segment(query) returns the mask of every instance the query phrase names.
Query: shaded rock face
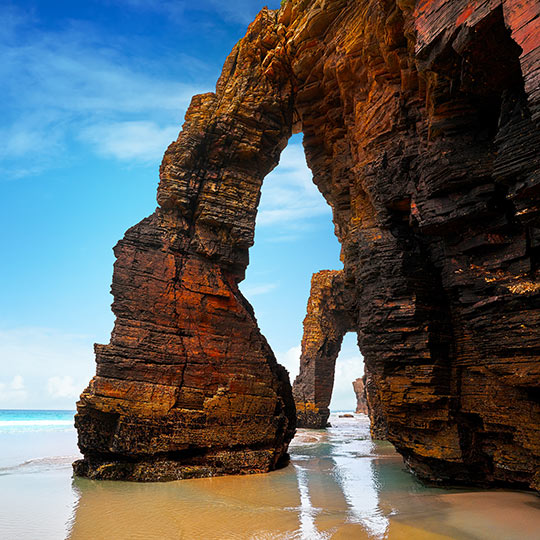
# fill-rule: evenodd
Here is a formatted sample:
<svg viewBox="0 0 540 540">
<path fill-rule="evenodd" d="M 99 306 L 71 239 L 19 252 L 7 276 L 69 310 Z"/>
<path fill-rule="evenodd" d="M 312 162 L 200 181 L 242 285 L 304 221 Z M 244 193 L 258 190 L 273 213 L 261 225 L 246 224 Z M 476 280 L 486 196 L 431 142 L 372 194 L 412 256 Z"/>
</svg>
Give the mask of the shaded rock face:
<svg viewBox="0 0 540 540">
<path fill-rule="evenodd" d="M 364 382 L 366 377 L 362 377 L 358 378 L 352 383 L 357 402 L 355 413 L 368 415 L 368 409 L 367 400 Z"/>
<path fill-rule="evenodd" d="M 402 0 L 294 0 L 277 13 L 263 11 L 228 58 L 215 93 L 195 97 L 178 140 L 169 147 L 162 164 L 157 213 L 130 230 L 117 247 L 113 287 L 116 322 L 109 346 L 97 346 L 97 376 L 81 397 L 76 420 L 83 459 L 75 471 L 95 477 L 152 479 L 271 469 L 283 457 L 294 428 L 294 409 L 288 381 L 258 330 L 252 310 L 236 288 L 245 270 L 262 179 L 273 168 L 292 130 L 303 130 L 306 156 L 317 186 L 332 208 L 337 236 L 340 241 L 352 321 L 390 440 L 420 477 L 438 481 L 540 487 L 540 193 L 539 157 L 540 85 L 539 6 L 537 1 Z"/>
<path fill-rule="evenodd" d="M 355 329 L 355 298 L 353 284 L 346 282 L 344 272 L 324 270 L 314 274 L 312 278 L 306 316 L 304 320 L 299 374 L 293 383 L 293 394 L 296 407 L 298 427 L 320 429 L 327 427 L 330 413 L 329 407 L 333 389 L 336 360 L 346 333 Z M 371 423 L 371 433 L 374 439 L 387 439 L 387 426 L 378 390 L 372 375 L 365 365 L 365 375 L 352 383 L 357 397 L 357 412 L 369 415 Z"/>
<path fill-rule="evenodd" d="M 379 391 L 372 375 L 366 370 L 364 378 L 364 386 L 368 415 L 370 419 L 370 432 L 373 439 L 380 440 L 386 440 L 388 437 L 388 428 Z"/>
</svg>

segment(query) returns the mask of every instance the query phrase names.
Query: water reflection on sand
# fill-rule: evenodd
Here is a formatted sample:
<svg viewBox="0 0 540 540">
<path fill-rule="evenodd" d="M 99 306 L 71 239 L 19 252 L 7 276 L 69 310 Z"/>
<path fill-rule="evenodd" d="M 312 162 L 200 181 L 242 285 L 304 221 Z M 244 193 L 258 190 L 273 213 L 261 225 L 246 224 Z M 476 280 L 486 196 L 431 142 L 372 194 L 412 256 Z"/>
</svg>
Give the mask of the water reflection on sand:
<svg viewBox="0 0 540 540">
<path fill-rule="evenodd" d="M 389 444 L 370 441 L 368 420 L 361 416 L 351 419 L 339 419 L 334 416 L 330 419 L 334 427 L 324 431 L 300 431 L 291 445 L 291 465 L 272 474 L 192 480 L 162 484 L 144 484 L 91 481 L 77 478 L 73 480 L 73 489 L 77 496 L 68 536 L 71 540 L 90 539 L 301 539 L 351 538 L 434 539 L 448 538 L 467 539 L 500 538 L 522 540 L 537 538 L 540 527 L 540 511 L 537 496 L 527 493 L 498 491 L 444 490 L 422 486 L 405 470 L 401 459 Z"/>
</svg>

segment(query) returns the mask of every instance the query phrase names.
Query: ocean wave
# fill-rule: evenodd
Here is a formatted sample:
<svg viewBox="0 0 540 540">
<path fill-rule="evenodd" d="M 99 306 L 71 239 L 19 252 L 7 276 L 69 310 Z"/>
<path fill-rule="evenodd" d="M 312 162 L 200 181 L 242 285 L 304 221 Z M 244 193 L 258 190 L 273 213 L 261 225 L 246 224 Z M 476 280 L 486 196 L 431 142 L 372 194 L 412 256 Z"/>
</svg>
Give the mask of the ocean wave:
<svg viewBox="0 0 540 540">
<path fill-rule="evenodd" d="M 0 420 L 0 427 L 25 426 L 73 426 L 73 419 L 69 420 Z"/>
<path fill-rule="evenodd" d="M 74 461 L 79 458 L 76 456 L 51 456 L 49 457 L 43 457 L 31 459 L 12 466 L 0 467 L 0 476 L 19 473 L 29 473 L 46 470 L 70 467 Z"/>
<path fill-rule="evenodd" d="M 1 419 L 0 422 L 0 433 L 4 434 L 17 433 L 43 432 L 48 431 L 52 432 L 69 431 L 74 430 L 74 421 L 72 417 L 63 419 L 53 418 Z"/>
<path fill-rule="evenodd" d="M 4 427 L 37 426 L 73 426 L 73 419 L 67 420 L 39 420 L 0 420 L 0 428 Z"/>
</svg>

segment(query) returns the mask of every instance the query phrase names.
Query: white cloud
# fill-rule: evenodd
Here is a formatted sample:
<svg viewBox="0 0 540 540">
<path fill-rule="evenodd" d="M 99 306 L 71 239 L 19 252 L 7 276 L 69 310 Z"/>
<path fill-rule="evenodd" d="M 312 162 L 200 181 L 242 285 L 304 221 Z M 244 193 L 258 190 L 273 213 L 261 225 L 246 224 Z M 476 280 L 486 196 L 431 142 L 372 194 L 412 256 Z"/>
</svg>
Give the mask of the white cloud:
<svg viewBox="0 0 540 540">
<path fill-rule="evenodd" d="M 24 390 L 24 380 L 22 376 L 18 375 L 13 378 L 13 380 L 11 384 L 11 388 L 16 391 L 19 391 Z"/>
<path fill-rule="evenodd" d="M 0 380 L 0 408 L 14 408 L 22 406 L 29 408 L 61 408 L 72 409 L 76 399 L 94 374 L 95 366 L 93 348 L 94 336 L 68 334 L 53 329 L 30 327 L 21 327 L 10 329 L 0 329 L 0 372 L 3 376 Z"/>
<path fill-rule="evenodd" d="M 331 409 L 336 410 L 347 410 L 354 409 L 356 404 L 356 400 L 352 384 L 354 380 L 363 375 L 363 358 L 358 352 L 358 355 L 344 358 L 340 355 L 336 362 L 334 386 L 331 403 Z"/>
<path fill-rule="evenodd" d="M 301 346 L 298 345 L 291 348 L 284 352 L 277 352 L 276 357 L 279 363 L 285 367 L 288 370 L 291 384 L 293 383 L 295 379 L 299 372 L 301 350 Z"/>
<path fill-rule="evenodd" d="M 163 61 L 154 63 L 126 57 L 122 50 L 123 44 L 120 38 L 117 43 L 109 36 L 101 36 L 91 26 L 74 22 L 69 27 L 57 32 L 48 32 L 32 27 L 30 32 L 0 41 L 1 60 L 0 71 L 5 83 L 4 90 L 10 99 L 15 99 L 21 103 L 34 105 L 38 111 L 53 109 L 57 111 L 101 113 L 112 112 L 152 112 L 158 111 L 178 112 L 184 109 L 191 99 L 193 86 L 164 76 L 160 71 L 164 69 Z M 180 53 L 181 62 L 190 63 L 193 59 Z"/>
<path fill-rule="evenodd" d="M 48 379 L 47 384 L 48 393 L 54 398 L 72 398 L 76 399 L 80 394 L 84 388 L 83 386 L 76 386 L 72 376 L 64 375 L 66 376 L 55 376 Z"/>
<path fill-rule="evenodd" d="M 248 299 L 251 297 L 269 293 L 274 290 L 278 287 L 278 283 L 262 283 L 264 284 L 259 284 L 245 285 L 241 284 L 240 287 L 243 293 Z"/>
<path fill-rule="evenodd" d="M 116 42 L 108 36 L 101 36 L 91 27 L 82 23 L 73 22 L 60 32 L 44 31 L 29 18 L 25 19 L 22 11 L 11 10 L 9 14 L 16 28 L 26 23 L 25 32 L 5 31 L 0 34 L 0 77 L 3 81 L 1 110 L 3 117 L 0 139 L 5 142 L 0 149 L 0 168 L 4 178 L 19 177 L 64 163 L 70 142 L 78 139 L 89 143 L 99 152 L 118 159 L 139 160 L 159 159 L 170 141 L 175 138 L 172 127 L 178 132 L 186 109 L 193 94 L 208 89 L 189 84 L 181 83 L 163 73 L 163 60 L 155 65 L 151 62 L 125 56 L 120 36 Z M 201 61 L 179 54 L 174 62 L 187 68 L 194 62 L 201 72 Z M 129 150 L 128 143 L 132 143 L 135 136 L 144 133 L 150 137 L 149 148 L 134 144 Z M 133 134 L 128 142 L 118 141 L 114 147 L 109 140 L 115 131 L 119 136 Z M 100 133 L 105 136 L 105 142 L 100 145 L 94 140 Z M 0 19 L 5 11 L 0 6 Z"/>
<path fill-rule="evenodd" d="M 352 383 L 356 378 L 361 377 L 364 373 L 364 361 L 357 344 L 357 335 L 354 333 L 348 333 L 344 338 L 339 356 L 336 361 L 334 388 L 330 408 L 333 410 L 350 410 L 356 408 L 356 399 L 353 388 Z"/>
<path fill-rule="evenodd" d="M 25 386 L 23 377 L 20 375 L 15 375 L 10 382 L 0 382 L 0 406 L 10 408 L 23 405 L 27 397 L 27 392 Z"/>
<path fill-rule="evenodd" d="M 343 342 L 341 351 L 336 362 L 334 384 L 331 403 L 330 406 L 332 410 L 350 410 L 355 408 L 356 404 L 356 400 L 352 384 L 355 379 L 362 376 L 364 372 L 364 365 L 363 358 L 358 349 L 356 343 L 356 335 L 351 333 L 346 335 Z M 289 370 L 291 385 L 299 373 L 301 350 L 300 344 L 282 352 L 277 352 L 276 357 L 279 363 Z"/>
<path fill-rule="evenodd" d="M 313 182 L 311 173 L 306 164 L 303 148 L 298 144 L 289 144 L 282 153 L 279 165 L 273 172 L 268 175 L 263 184 L 261 201 L 257 217 L 257 225 L 261 227 L 286 228 L 289 232 L 292 226 L 304 223 L 314 218 L 326 216 L 331 220 L 331 209 Z"/>
<path fill-rule="evenodd" d="M 129 160 L 150 161 L 160 159 L 168 145 L 177 138 L 179 127 L 175 125 L 167 126 L 162 128 L 153 122 L 145 121 L 138 122 L 134 121 L 129 122 L 115 122 L 108 124 L 98 124 L 84 129 L 81 134 L 81 139 L 92 143 L 99 153 L 107 157 L 113 157 L 120 160 Z"/>
</svg>

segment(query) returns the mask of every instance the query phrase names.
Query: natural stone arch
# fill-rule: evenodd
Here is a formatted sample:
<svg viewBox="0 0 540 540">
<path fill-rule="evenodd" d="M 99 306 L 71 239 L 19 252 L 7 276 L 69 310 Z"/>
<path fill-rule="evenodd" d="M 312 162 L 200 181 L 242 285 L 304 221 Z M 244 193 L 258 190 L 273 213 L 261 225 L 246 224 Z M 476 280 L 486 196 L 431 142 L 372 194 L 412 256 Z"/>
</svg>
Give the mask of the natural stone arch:
<svg viewBox="0 0 540 540">
<path fill-rule="evenodd" d="M 334 384 L 335 366 L 345 334 L 355 331 L 356 326 L 354 316 L 357 310 L 355 301 L 353 284 L 346 282 L 344 272 L 340 270 L 324 270 L 312 275 L 311 287 L 306 316 L 304 320 L 299 373 L 293 384 L 293 395 L 295 402 L 297 418 L 297 427 L 320 429 L 327 427 L 330 413 L 329 409 Z M 371 422 L 371 433 L 375 439 L 386 439 L 387 428 L 376 386 L 370 373 L 365 369 L 364 379 L 359 379 L 366 397 L 366 403 Z"/>
<path fill-rule="evenodd" d="M 263 11 L 227 60 L 215 93 L 195 98 L 178 141 L 169 148 L 162 165 L 157 212 L 130 230 L 118 245 L 113 288 L 116 322 L 109 346 L 97 346 L 97 376 L 82 396 L 76 421 L 84 460 L 75 467 L 79 473 L 97 477 L 153 479 L 272 469 L 284 455 L 294 428 L 294 408 L 288 381 L 258 329 L 252 311 L 237 289 L 245 269 L 262 178 L 275 165 L 295 123 L 301 124 L 307 161 L 319 189 L 332 208 L 336 232 L 342 246 L 345 281 L 351 284 L 354 327 L 392 442 L 420 476 L 440 481 L 540 486 L 540 369 L 538 158 L 540 112 L 538 22 L 534 2 L 502 1 L 475 5 L 465 0 L 414 3 L 406 0 L 290 0 L 279 13 Z"/>
<path fill-rule="evenodd" d="M 295 412 L 287 372 L 279 365 L 258 327 L 253 311 L 238 288 L 248 262 L 248 248 L 252 245 L 257 207 L 263 179 L 275 165 L 292 132 L 293 100 L 289 67 L 273 54 L 280 42 L 274 14 L 264 9 L 228 58 L 214 93 L 193 97 L 181 134 L 167 149 L 161 167 L 157 211 L 130 230 L 117 245 L 112 289 L 116 321 L 109 345 L 96 345 L 97 374 L 81 397 L 76 418 L 80 447 L 85 459 L 75 464 L 76 473 L 94 478 L 142 480 L 167 480 L 198 476 L 268 471 L 276 467 L 284 458 L 295 429 Z"/>
<path fill-rule="evenodd" d="M 305 428 L 326 428 L 330 412 L 329 407 L 331 399 L 334 381 L 335 365 L 345 334 L 354 329 L 351 306 L 347 307 L 347 300 L 351 301 L 352 297 L 344 280 L 343 272 L 326 270 L 313 274 L 306 316 L 304 320 L 299 373 L 294 382 L 293 389 L 297 415 L 297 426 Z"/>
</svg>

